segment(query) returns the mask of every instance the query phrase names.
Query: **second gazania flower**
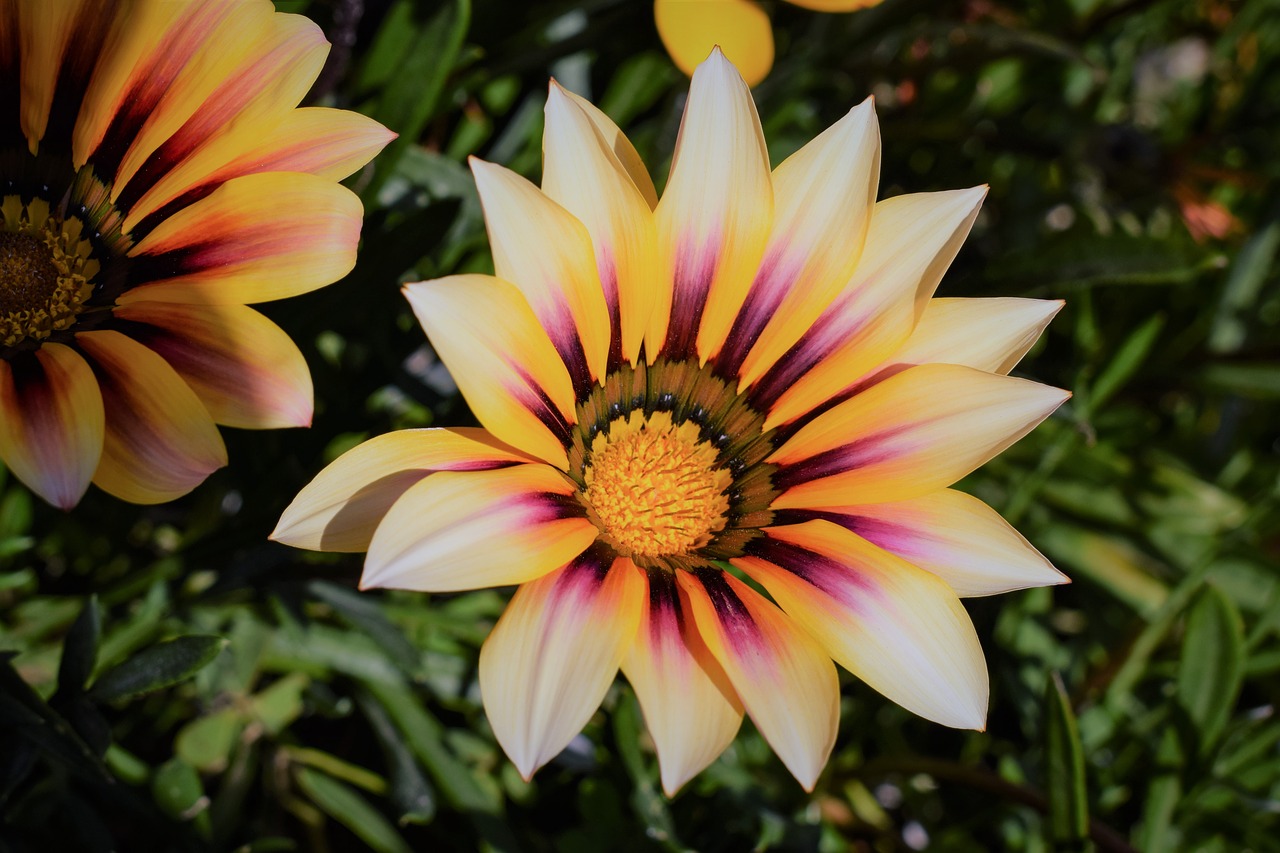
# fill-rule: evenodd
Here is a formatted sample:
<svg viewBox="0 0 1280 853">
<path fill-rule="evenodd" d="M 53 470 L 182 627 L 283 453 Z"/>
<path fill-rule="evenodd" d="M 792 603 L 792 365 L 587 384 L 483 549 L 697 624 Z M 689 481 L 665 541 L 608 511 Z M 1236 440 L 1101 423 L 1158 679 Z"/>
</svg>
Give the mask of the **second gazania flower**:
<svg viewBox="0 0 1280 853">
<path fill-rule="evenodd" d="M 362 585 L 439 592 L 521 584 L 480 654 L 480 687 L 495 735 L 526 778 L 558 753 L 591 717 L 621 667 L 635 689 L 657 748 L 664 788 L 673 793 L 732 742 L 745 711 L 801 784 L 812 787 L 832 748 L 838 723 L 837 662 L 907 709 L 949 726 L 982 727 L 989 689 L 982 649 L 959 597 L 1061 582 L 1063 578 L 988 506 L 947 487 L 1029 431 L 1067 397 L 1065 392 L 1005 375 L 1038 336 L 1060 303 L 1015 299 L 930 299 L 977 213 L 985 189 L 906 195 L 876 203 L 880 135 L 868 101 L 771 172 L 754 104 L 736 69 L 716 51 L 694 76 L 669 182 L 660 202 L 635 149 L 597 108 L 553 85 L 548 102 L 542 189 L 498 166 L 474 161 L 498 275 L 457 276 L 405 287 L 417 316 L 485 429 L 403 431 L 375 438 L 338 459 L 301 493 L 282 518 L 274 538 L 307 549 L 368 552 Z"/>
</svg>

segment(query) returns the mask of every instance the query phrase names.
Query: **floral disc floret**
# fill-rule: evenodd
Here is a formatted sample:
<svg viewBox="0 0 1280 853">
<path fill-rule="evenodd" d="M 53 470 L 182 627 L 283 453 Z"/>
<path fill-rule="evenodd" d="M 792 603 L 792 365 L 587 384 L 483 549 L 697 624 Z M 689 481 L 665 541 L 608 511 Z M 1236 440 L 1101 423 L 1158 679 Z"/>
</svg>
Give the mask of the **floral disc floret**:
<svg viewBox="0 0 1280 853">
<path fill-rule="evenodd" d="M 26 340 L 40 341 L 72 326 L 93 292 L 93 279 L 99 268 L 90 240 L 80 238 L 85 230 L 81 220 L 71 215 L 65 219 L 49 214 L 48 204 L 38 199 L 25 206 L 17 196 L 7 196 L 0 205 L 0 347 L 13 347 Z"/>
</svg>

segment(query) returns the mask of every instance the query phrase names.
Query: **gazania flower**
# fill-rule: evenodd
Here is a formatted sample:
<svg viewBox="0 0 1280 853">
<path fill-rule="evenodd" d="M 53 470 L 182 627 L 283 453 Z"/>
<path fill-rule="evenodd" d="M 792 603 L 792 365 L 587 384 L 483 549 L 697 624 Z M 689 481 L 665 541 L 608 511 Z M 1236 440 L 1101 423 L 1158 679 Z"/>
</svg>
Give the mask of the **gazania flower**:
<svg viewBox="0 0 1280 853">
<path fill-rule="evenodd" d="M 760 4 L 752 0 L 654 0 L 654 14 L 659 36 L 676 66 L 687 74 L 692 74 L 695 67 L 718 45 L 751 87 L 764 79 L 772 67 L 774 56 L 774 41 L 769 17 Z M 882 0 L 786 0 L 795 5 L 822 12 L 849 12 L 879 4 Z"/>
<path fill-rule="evenodd" d="M 393 135 L 375 122 L 347 111 L 296 107 L 320 71 L 329 47 L 318 27 L 303 17 L 275 13 L 269 0 L 117 2 L 113 0 L 17 0 L 0 5 L 0 183 L 0 458 L 23 482 L 52 504 L 68 509 L 80 500 L 90 481 L 119 498 L 138 503 L 162 502 L 186 493 L 227 462 L 217 423 L 250 429 L 306 425 L 313 409 L 307 364 L 287 335 L 247 305 L 314 290 L 343 276 L 352 268 L 363 213 L 357 196 L 334 182 L 365 164 Z"/>
<path fill-rule="evenodd" d="M 977 213 L 984 189 L 906 195 L 875 203 L 880 141 L 871 102 L 862 104 L 772 172 L 749 90 L 718 51 L 695 73 L 669 181 L 660 202 L 633 146 L 597 108 L 553 85 L 547 105 L 542 189 L 492 163 L 473 162 L 498 276 L 466 275 L 407 285 L 406 296 L 484 429 L 430 429 L 383 434 L 334 461 L 293 501 L 273 536 L 311 550 L 368 551 L 362 585 L 437 592 L 520 585 L 480 653 L 480 688 L 496 738 L 526 778 L 558 753 L 593 715 L 620 667 L 634 687 L 657 749 L 664 788 L 672 793 L 730 744 L 745 712 L 803 786 L 813 787 L 837 735 L 839 688 L 834 660 L 900 705 L 947 726 L 982 728 L 989 686 L 982 651 L 960 598 L 1064 581 L 1040 554 L 983 502 L 947 487 L 1029 431 L 1069 396 L 1065 392 L 1006 375 L 1061 306 L 1036 299 L 930 299 Z"/>
</svg>

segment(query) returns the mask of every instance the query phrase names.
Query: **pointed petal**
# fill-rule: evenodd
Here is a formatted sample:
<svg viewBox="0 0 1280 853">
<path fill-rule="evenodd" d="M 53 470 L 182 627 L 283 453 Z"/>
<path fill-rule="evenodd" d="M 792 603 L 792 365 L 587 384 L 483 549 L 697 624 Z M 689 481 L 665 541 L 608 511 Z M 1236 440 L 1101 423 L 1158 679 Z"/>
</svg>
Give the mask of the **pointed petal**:
<svg viewBox="0 0 1280 853">
<path fill-rule="evenodd" d="M 573 387 L 567 370 L 523 295 L 510 283 L 489 276 L 461 275 L 407 285 L 402 289 L 440 358 L 444 361 L 477 419 L 497 438 L 564 470 L 568 465 L 565 448 L 575 416 Z"/>
<path fill-rule="evenodd" d="M 222 82 L 194 114 L 146 160 L 144 165 L 117 197 L 117 203 L 128 210 L 124 227 L 129 231 L 148 216 L 205 180 L 214 172 L 256 146 L 279 126 L 306 94 L 322 68 L 330 47 L 318 25 L 301 15 L 274 14 L 264 38 L 246 62 Z"/>
<path fill-rule="evenodd" d="M 713 762 L 733 740 L 742 721 L 743 707 L 725 673 L 705 645 L 681 603 L 674 575 L 662 568 L 648 571 L 648 595 L 636 640 L 621 668 L 633 687 L 658 754 L 663 792 L 672 797 L 683 785 Z"/>
<path fill-rule="evenodd" d="M 785 523 L 812 518 L 828 520 L 895 555 L 942 578 L 961 597 L 986 596 L 1015 590 L 1070 582 L 1046 558 L 994 510 L 980 500 L 960 491 L 945 489 L 908 500 L 819 510 L 783 512 Z"/>
<path fill-rule="evenodd" d="M 436 473 L 410 486 L 391 507 L 378 526 L 370 544 L 361 583 L 363 589 L 378 587 L 433 592 L 449 592 L 523 583 L 542 576 L 580 555 L 600 533 L 573 497 L 574 486 L 555 469 L 537 462 L 495 470 Z"/>
<path fill-rule="evenodd" d="M 13 474 L 42 498 L 62 510 L 74 507 L 86 492 L 102 453 L 104 430 L 103 402 L 96 378 L 87 363 L 69 347 L 48 342 L 26 359 L 0 360 L 0 457 Z"/>
<path fill-rule="evenodd" d="M 687 75 L 692 75 L 715 47 L 719 47 L 739 71 L 748 86 L 755 86 L 767 76 L 774 58 L 774 45 L 770 20 L 761 7 L 751 0 L 703 0 L 699 2 L 684 0 L 654 0 L 655 22 L 662 41 L 676 66 Z"/>
<path fill-rule="evenodd" d="M 100 384 L 105 412 L 105 438 L 102 456 L 92 481 L 100 488 L 123 500 L 141 505 L 167 502 L 190 492 L 214 471 L 228 464 L 226 450 L 216 426 L 197 396 L 161 356 L 117 331 L 101 330 L 77 334 L 76 341 L 89 357 Z"/>
<path fill-rule="evenodd" d="M 643 574 L 626 560 L 614 560 L 592 549 L 562 568 L 520 587 L 481 649 L 479 668 L 480 688 L 485 710 L 499 743 L 526 780 L 561 751 L 593 715 L 614 680 L 621 660 L 636 634 L 644 592 Z"/>
<path fill-rule="evenodd" d="M 868 99 L 780 165 L 773 173 L 775 219 L 768 247 L 750 292 L 717 359 L 723 375 L 737 373 L 743 386 L 749 386 L 810 328 L 816 319 L 849 282 L 861 255 L 877 193 L 880 157 L 880 137 L 872 100 Z"/>
<path fill-rule="evenodd" d="M 984 657 L 974 627 L 955 593 L 942 580 L 823 520 L 768 530 L 768 537 L 754 541 L 750 555 L 730 561 L 760 582 L 791 618 L 817 639 L 836 661 L 888 698 L 920 716 L 954 728 L 984 729 L 988 697 L 988 679 Z"/>
<path fill-rule="evenodd" d="M 959 364 L 992 373 L 1007 374 L 1036 342 L 1048 324 L 1064 305 L 1064 301 L 1014 298 L 936 298 L 929 301 L 909 339 L 889 360 L 889 371 L 904 365 L 935 363 Z"/>
<path fill-rule="evenodd" d="M 138 302 L 117 307 L 114 316 L 130 324 L 129 335 L 162 356 L 196 393 L 215 422 L 234 427 L 257 429 L 309 426 L 312 414 L 312 383 L 307 364 L 290 338 L 276 325 L 252 309 L 239 305 L 187 305 L 167 303 Z"/>
<path fill-rule="evenodd" d="M 685 604 L 691 610 L 699 633 L 723 669 L 754 723 L 789 770 L 807 791 L 811 791 L 833 747 L 839 721 L 839 688 L 836 672 L 827 653 L 776 607 L 729 573 L 708 567 L 694 571 L 677 573 Z"/>
<path fill-rule="evenodd" d="M 263 173 L 234 178 L 197 202 L 166 219 L 128 252 L 138 266 L 135 279 L 141 284 L 122 295 L 121 304 L 139 300 L 210 304 L 243 304 L 270 301 L 309 292 L 340 279 L 353 268 L 363 215 L 361 201 L 351 190 L 318 176 L 298 173 Z"/>
<path fill-rule="evenodd" d="M 658 235 L 669 271 L 661 280 L 672 283 L 658 292 L 645 341 L 651 362 L 660 352 L 678 358 L 696 354 L 704 361 L 719 350 L 758 268 L 771 229 L 773 201 L 768 155 L 751 93 L 733 66 L 717 49 L 695 72 L 679 134 L 670 178 L 657 210 Z"/>
<path fill-rule="evenodd" d="M 963 243 L 984 196 L 985 186 L 968 190 L 904 195 L 876 203 L 863 252 L 851 281 L 794 346 L 773 365 L 751 391 L 757 405 L 768 410 L 768 427 L 789 423 L 854 386 L 861 377 L 893 354 L 907 339 L 920 312 Z"/>
<path fill-rule="evenodd" d="M 524 296 L 573 377 L 578 396 L 585 396 L 592 383 L 604 377 L 611 335 L 609 316 L 596 266 L 590 234 L 580 221 L 524 178 L 500 166 L 471 157 L 471 165 L 484 212 L 497 276 L 515 285 Z"/>
<path fill-rule="evenodd" d="M 775 509 L 824 507 L 903 500 L 949 486 L 1021 438 L 1049 415 L 1070 396 L 1069 392 L 1021 379 L 984 373 L 971 368 L 931 363 L 910 368 L 828 410 L 801 429 L 768 459 L 781 467 L 773 479 L 783 494 L 772 503 Z"/>
<path fill-rule="evenodd" d="M 557 86 L 563 95 L 581 109 L 599 133 L 606 146 L 617 159 L 620 165 L 631 179 L 651 210 L 657 207 L 658 198 L 651 176 L 641 157 L 628 138 L 606 114 L 588 100 L 568 90 Z"/>
<path fill-rule="evenodd" d="M 5 86 L 21 87 L 19 119 L 21 130 L 27 139 L 29 152 L 35 154 L 46 131 L 58 89 L 76 88 L 82 92 L 101 46 L 102 32 L 107 28 L 111 10 L 107 5 L 89 0 L 61 0 L 57 2 L 22 2 L 16 4 L 20 62 L 20 80 L 6 80 Z"/>
<path fill-rule="evenodd" d="M 594 248 L 596 265 L 612 327 L 611 349 L 617 349 L 616 355 L 636 363 L 653 302 L 653 283 L 657 275 L 656 234 L 651 207 L 596 124 L 574 96 L 552 81 L 545 111 L 543 191 L 581 221 L 589 231 Z"/>
<path fill-rule="evenodd" d="M 292 109 L 276 128 L 257 140 L 255 145 L 201 182 L 201 186 L 210 187 L 244 174 L 287 171 L 315 174 L 332 181 L 342 180 L 357 171 L 371 160 L 397 135 L 372 119 L 354 111 L 316 107 Z"/>
<path fill-rule="evenodd" d="M 530 460 L 478 428 L 402 430 L 377 436 L 351 449 L 323 469 L 290 503 L 270 538 L 294 547 L 320 551 L 367 552 L 376 528 L 393 504 L 412 486 L 436 471 L 475 471 L 510 467 Z"/>
</svg>

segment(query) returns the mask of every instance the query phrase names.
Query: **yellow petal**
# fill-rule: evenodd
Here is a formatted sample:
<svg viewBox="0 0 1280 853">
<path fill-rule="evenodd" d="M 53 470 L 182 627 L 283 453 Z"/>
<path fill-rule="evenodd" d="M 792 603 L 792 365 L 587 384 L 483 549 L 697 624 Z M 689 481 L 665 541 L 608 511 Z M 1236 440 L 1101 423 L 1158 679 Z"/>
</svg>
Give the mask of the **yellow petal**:
<svg viewBox="0 0 1280 853">
<path fill-rule="evenodd" d="M 103 330 L 79 333 L 75 340 L 90 358 L 99 380 L 105 411 L 105 439 L 102 456 L 93 480 L 98 487 L 123 500 L 139 504 L 164 503 L 186 494 L 227 463 L 226 449 L 214 423 L 199 399 L 165 360 L 141 344 L 115 331 Z"/>
<path fill-rule="evenodd" d="M 891 356 L 907 339 L 915 323 L 967 235 L 986 191 L 985 186 L 968 190 L 903 195 L 876 203 L 863 252 L 850 282 L 792 348 L 758 382 L 751 392 L 759 405 L 768 408 L 767 427 L 790 422 L 855 386 L 860 378 Z"/>
<path fill-rule="evenodd" d="M 497 276 L 515 285 L 521 291 L 569 371 L 580 398 L 605 374 L 611 335 L 609 315 L 596 266 L 590 234 L 580 221 L 524 178 L 500 166 L 471 157 L 471 165 L 484 213 Z"/>
<path fill-rule="evenodd" d="M 810 511 L 796 510 L 784 515 L 805 518 L 818 518 L 833 522 L 877 546 L 941 578 L 961 597 L 986 596 L 1025 588 L 1059 584 L 1069 582 L 1043 555 L 991 508 L 977 498 L 956 490 L 944 489 L 908 500 Z"/>
<path fill-rule="evenodd" d="M 687 75 L 692 75 L 699 65 L 717 45 L 739 70 L 747 85 L 756 86 L 768 73 L 774 60 L 774 46 L 770 20 L 758 4 L 749 0 L 654 0 L 655 21 L 661 39 L 676 66 Z"/>
<path fill-rule="evenodd" d="M 751 94 L 738 73 L 720 51 L 714 51 L 694 74 L 675 152 L 670 179 L 656 212 L 660 245 L 668 271 L 661 278 L 646 338 L 646 350 L 651 361 L 662 353 L 678 359 L 696 354 L 703 362 L 719 350 L 759 266 L 772 223 L 773 201 L 768 155 Z"/>
<path fill-rule="evenodd" d="M 480 689 L 485 710 L 497 739 L 526 781 L 539 768 L 558 755 L 595 712 L 613 681 L 623 656 L 635 637 L 644 593 L 643 574 L 626 560 L 614 560 L 591 551 L 564 567 L 520 587 L 481 649 L 479 668 Z"/>
<path fill-rule="evenodd" d="M 69 509 L 76 505 L 85 493 L 101 456 L 104 437 L 103 403 L 96 378 L 87 363 L 69 347 L 48 342 L 28 357 L 0 361 L 0 458 L 17 478 L 55 507 Z"/>
<path fill-rule="evenodd" d="M 884 0 L 786 0 L 792 4 L 820 12 L 850 12 L 878 5 Z"/>
<path fill-rule="evenodd" d="M 657 272 L 655 224 L 651 208 L 611 146 L 579 101 L 552 81 L 545 112 L 543 191 L 582 222 L 590 234 L 595 254 L 596 266 L 612 326 L 611 348 L 618 350 L 614 356 L 636 363 L 653 302 Z"/>
<path fill-rule="evenodd" d="M 772 604 L 735 577 L 718 569 L 706 568 L 695 573 L 680 571 L 678 577 L 685 603 L 692 612 L 697 630 L 727 675 L 754 723 L 785 765 L 807 791 L 811 791 L 831 752 L 839 722 L 839 688 L 836 672 L 829 656 L 817 643 Z"/>
<path fill-rule="evenodd" d="M 724 376 L 737 373 L 742 386 L 749 386 L 810 328 L 816 319 L 848 283 L 859 262 L 875 202 L 879 176 L 880 138 L 872 102 L 870 98 L 773 170 L 775 213 L 773 231 L 758 273 L 717 361 Z"/>
<path fill-rule="evenodd" d="M 478 428 L 401 430 L 377 436 L 351 449 L 323 469 L 290 503 L 270 538 L 294 547 L 322 551 L 360 552 L 368 549 L 376 528 L 396 500 L 413 485 L 436 471 L 475 471 L 509 467 L 530 460 Z"/>
<path fill-rule="evenodd" d="M 290 338 L 283 330 L 254 310 L 240 305 L 190 305 L 148 302 L 137 302 L 116 307 L 114 317 L 132 323 L 129 335 L 162 356 L 188 384 L 217 423 L 240 428 L 257 429 L 309 426 L 313 409 L 312 381 L 306 362 Z"/>
<path fill-rule="evenodd" d="M 206 304 L 253 303 L 269 301 L 308 292 L 343 278 L 353 267 L 363 216 L 361 201 L 349 189 L 318 176 L 298 173 L 260 173 L 231 179 L 206 197 L 166 219 L 129 251 L 139 270 L 135 275 L 155 275 L 155 279 L 127 291 L 119 301 L 123 303 L 140 300 Z"/>
<path fill-rule="evenodd" d="M 560 86 L 554 86 L 564 96 L 579 107 L 595 127 L 604 143 L 630 178 L 651 210 L 657 207 L 658 200 L 656 190 L 648 170 L 638 152 L 628 138 L 606 114 L 589 101 Z"/>
<path fill-rule="evenodd" d="M 435 349 L 451 373 L 472 411 L 484 426 L 499 439 L 563 470 L 568 468 L 566 449 L 575 415 L 573 388 L 567 369 L 522 294 L 512 284 L 489 276 L 463 275 L 406 285 L 403 291 Z"/>
<path fill-rule="evenodd" d="M 93 47 L 79 42 L 100 38 L 100 29 L 106 26 L 109 9 L 91 0 L 58 0 L 58 2 L 21 2 L 16 4 L 20 63 L 20 80 L 5 80 L 5 86 L 20 87 L 21 96 L 19 116 L 21 131 L 27 138 L 29 151 L 34 155 L 45 132 L 59 80 L 75 71 L 85 74 L 88 70 L 83 53 L 92 53 Z M 72 64 L 83 67 L 73 69 Z"/>
<path fill-rule="evenodd" d="M 836 661 L 888 698 L 922 717 L 955 728 L 984 729 L 988 698 L 988 677 L 984 658 L 974 627 L 955 593 L 941 579 L 894 556 L 823 520 L 801 525 L 771 529 L 749 556 L 731 561 L 761 584 L 796 623 L 820 642 Z"/>
<path fill-rule="evenodd" d="M 682 606 L 674 575 L 663 568 L 648 571 L 649 590 L 637 637 L 621 667 L 633 687 L 657 751 L 663 790 L 672 797 L 683 785 L 715 760 L 733 740 L 741 724 L 743 707 L 721 666 L 709 652 L 691 621 L 692 617 Z"/>
<path fill-rule="evenodd" d="M 397 499 L 378 526 L 368 550 L 360 588 L 382 587 L 430 592 L 448 592 L 523 583 L 542 576 L 580 555 L 600 533 L 573 497 L 574 486 L 556 470 L 537 462 L 494 470 L 436 473 L 413 484 Z"/>
<path fill-rule="evenodd" d="M 146 217 L 206 180 L 210 175 L 258 145 L 279 126 L 304 97 L 323 66 L 330 47 L 319 27 L 306 17 L 280 14 L 271 17 L 269 29 L 251 56 L 214 91 L 196 113 L 148 158 L 146 167 L 134 176 L 116 202 L 128 210 L 123 227 L 130 231 Z"/>
<path fill-rule="evenodd" d="M 907 341 L 889 360 L 889 366 L 929 363 L 933 362 L 964 365 L 988 372 L 1007 374 L 1036 342 L 1048 324 L 1064 305 L 1063 301 L 1014 298 L 933 298 L 927 303 L 918 323 Z"/>
<path fill-rule="evenodd" d="M 1070 396 L 1069 392 L 1025 380 L 989 374 L 966 367 L 938 364 L 910 367 L 820 415 L 790 438 L 768 460 L 780 467 L 773 480 L 783 494 L 773 502 L 774 508 L 813 508 L 905 500 L 952 484 L 1027 434 Z"/>
</svg>

